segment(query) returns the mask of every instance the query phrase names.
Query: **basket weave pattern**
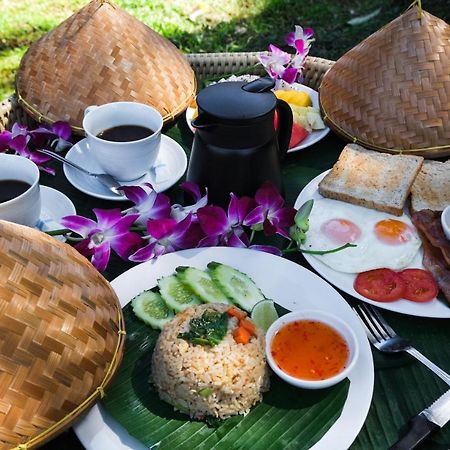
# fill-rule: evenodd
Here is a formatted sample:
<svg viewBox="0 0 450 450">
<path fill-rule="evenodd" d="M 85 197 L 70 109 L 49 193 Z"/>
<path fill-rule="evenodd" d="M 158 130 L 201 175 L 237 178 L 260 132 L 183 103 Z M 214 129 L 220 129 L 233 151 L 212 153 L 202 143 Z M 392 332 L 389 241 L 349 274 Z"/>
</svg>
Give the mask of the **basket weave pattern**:
<svg viewBox="0 0 450 450">
<path fill-rule="evenodd" d="M 0 220 L 0 390 L 0 449 L 9 449 L 22 443 L 28 443 L 27 448 L 40 444 L 70 424 L 80 411 L 79 405 L 83 403 L 83 410 L 96 399 L 110 380 L 121 359 L 123 338 L 119 331 L 122 327 L 123 319 L 118 299 L 109 284 L 76 250 L 36 230 Z"/>
<path fill-rule="evenodd" d="M 392 152 L 404 152 L 431 157 L 443 156 L 450 153 L 450 26 L 443 21 L 422 10 L 420 19 L 418 9 L 414 7 L 349 51 L 341 57 L 323 79 L 320 98 L 321 106 L 330 126 L 348 139 L 370 148 Z"/>
<path fill-rule="evenodd" d="M 118 7 L 106 1 L 94 0 L 32 45 L 23 58 L 16 77 L 16 89 L 19 100 L 30 115 L 37 120 L 49 123 L 59 120 L 68 121 L 75 132 L 82 133 L 82 120 L 86 106 L 118 101 L 133 101 L 149 104 L 159 110 L 166 122 L 171 120 L 185 110 L 195 95 L 196 87 L 194 73 L 183 54 L 169 41 Z"/>
</svg>

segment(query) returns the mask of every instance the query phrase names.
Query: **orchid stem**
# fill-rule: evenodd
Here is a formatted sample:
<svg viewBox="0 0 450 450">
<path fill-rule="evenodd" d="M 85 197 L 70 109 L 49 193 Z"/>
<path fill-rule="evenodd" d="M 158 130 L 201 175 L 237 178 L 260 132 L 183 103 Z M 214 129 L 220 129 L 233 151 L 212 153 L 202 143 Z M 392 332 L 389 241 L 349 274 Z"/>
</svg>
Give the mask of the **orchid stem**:
<svg viewBox="0 0 450 450">
<path fill-rule="evenodd" d="M 289 248 L 289 247 L 282 252 L 284 253 L 290 253 L 296 251 L 307 254 L 323 255 L 340 251 L 346 248 L 355 247 L 357 246 L 354 244 L 348 243 L 344 245 L 333 249 L 327 250 L 310 250 L 298 248 Z"/>
<path fill-rule="evenodd" d="M 69 229 L 59 229 L 55 230 L 45 231 L 45 233 L 51 236 L 54 236 L 67 234 L 71 233 L 71 230 Z"/>
<path fill-rule="evenodd" d="M 250 241 L 250 244 L 253 240 L 255 235 L 255 231 L 256 230 L 252 229 L 249 241 Z"/>
</svg>

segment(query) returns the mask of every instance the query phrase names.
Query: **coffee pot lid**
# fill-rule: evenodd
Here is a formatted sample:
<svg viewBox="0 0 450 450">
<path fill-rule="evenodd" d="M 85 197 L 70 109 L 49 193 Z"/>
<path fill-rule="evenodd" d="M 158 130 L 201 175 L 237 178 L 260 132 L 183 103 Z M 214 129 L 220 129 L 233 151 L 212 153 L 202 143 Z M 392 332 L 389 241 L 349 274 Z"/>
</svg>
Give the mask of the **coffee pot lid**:
<svg viewBox="0 0 450 450">
<path fill-rule="evenodd" d="M 250 83 L 242 82 L 222 82 L 211 85 L 199 92 L 197 96 L 197 102 L 200 111 L 223 121 L 247 121 L 259 118 L 265 115 L 275 108 L 277 100 L 271 89 L 275 86 L 273 80 L 269 78 L 260 78 Z"/>
</svg>

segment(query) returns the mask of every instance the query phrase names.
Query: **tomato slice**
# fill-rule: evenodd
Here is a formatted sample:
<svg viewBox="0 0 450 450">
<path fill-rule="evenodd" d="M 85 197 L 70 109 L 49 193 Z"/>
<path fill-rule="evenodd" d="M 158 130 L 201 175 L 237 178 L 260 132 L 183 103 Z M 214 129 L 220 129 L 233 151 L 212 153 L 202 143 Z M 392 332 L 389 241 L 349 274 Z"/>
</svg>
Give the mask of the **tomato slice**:
<svg viewBox="0 0 450 450">
<path fill-rule="evenodd" d="M 404 298 L 415 302 L 427 302 L 433 300 L 437 295 L 439 289 L 436 282 L 430 272 L 422 269 L 416 269 L 415 268 L 402 270 L 399 274 L 405 283 L 405 291 L 403 295 Z"/>
<path fill-rule="evenodd" d="M 402 277 L 390 269 L 382 268 L 359 273 L 357 276 L 354 283 L 354 289 L 360 294 L 369 299 L 381 302 L 390 302 L 402 298 L 405 290 L 405 283 Z"/>
</svg>

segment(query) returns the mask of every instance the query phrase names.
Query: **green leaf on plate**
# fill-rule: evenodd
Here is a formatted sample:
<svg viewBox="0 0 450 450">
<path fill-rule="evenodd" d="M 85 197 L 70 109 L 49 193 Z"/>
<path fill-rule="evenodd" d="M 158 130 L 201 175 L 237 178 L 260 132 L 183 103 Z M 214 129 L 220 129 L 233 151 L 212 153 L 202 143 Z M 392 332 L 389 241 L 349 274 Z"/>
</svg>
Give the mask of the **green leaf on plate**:
<svg viewBox="0 0 450 450">
<path fill-rule="evenodd" d="M 127 337 L 123 360 L 118 372 L 103 401 L 105 408 L 129 433 L 148 447 L 159 443 L 158 449 L 228 449 L 233 448 L 270 450 L 291 448 L 298 450 L 309 448 L 320 439 L 340 415 L 348 393 L 349 384 L 347 380 L 329 389 L 313 391 L 294 388 L 272 375 L 270 391 L 264 394 L 264 400 L 252 409 L 247 416 L 236 416 L 218 423 L 213 427 L 201 422 L 189 420 L 186 415 L 174 411 L 172 407 L 161 400 L 149 381 L 151 370 L 151 355 L 159 333 L 137 320 L 128 304 L 124 309 Z"/>
</svg>

